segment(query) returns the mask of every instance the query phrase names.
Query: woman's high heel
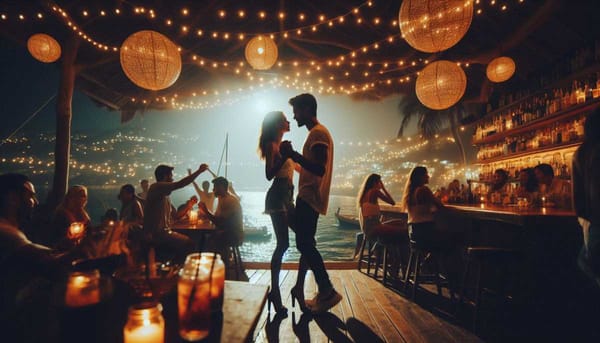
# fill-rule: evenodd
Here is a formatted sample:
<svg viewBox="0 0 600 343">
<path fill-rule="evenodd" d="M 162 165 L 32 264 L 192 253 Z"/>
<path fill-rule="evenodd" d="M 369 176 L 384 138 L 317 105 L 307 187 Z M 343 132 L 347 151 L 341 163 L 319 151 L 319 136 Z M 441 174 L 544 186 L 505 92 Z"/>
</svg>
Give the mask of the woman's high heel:
<svg viewBox="0 0 600 343">
<path fill-rule="evenodd" d="M 310 312 L 310 310 L 306 305 L 304 297 L 303 289 L 300 289 L 296 287 L 293 287 L 290 292 L 292 301 L 292 307 L 295 307 L 295 302 L 297 301 L 300 308 L 302 312 Z"/>
<path fill-rule="evenodd" d="M 285 314 L 287 315 L 288 310 L 282 303 L 280 294 L 276 293 L 275 293 L 271 290 L 270 289 L 267 295 L 268 307 L 268 312 L 271 312 L 271 307 L 272 303 L 277 314 Z"/>
</svg>

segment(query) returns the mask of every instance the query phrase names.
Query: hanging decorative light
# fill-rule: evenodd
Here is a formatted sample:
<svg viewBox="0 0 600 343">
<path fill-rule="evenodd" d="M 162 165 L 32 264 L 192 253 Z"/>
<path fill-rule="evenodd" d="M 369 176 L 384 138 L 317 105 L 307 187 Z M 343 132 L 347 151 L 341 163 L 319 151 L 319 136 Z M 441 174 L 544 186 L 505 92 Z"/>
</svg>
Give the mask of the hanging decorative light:
<svg viewBox="0 0 600 343">
<path fill-rule="evenodd" d="M 516 67 L 514 60 L 509 57 L 503 57 L 494 58 L 488 65 L 486 70 L 486 74 L 489 80 L 497 83 L 506 81 L 514 75 Z"/>
<path fill-rule="evenodd" d="M 270 37 L 259 35 L 250 40 L 247 44 L 245 50 L 245 57 L 248 62 L 254 69 L 261 70 L 266 70 L 271 68 L 277 60 L 278 54 L 278 49 L 276 44 Z"/>
<path fill-rule="evenodd" d="M 473 4 L 471 0 L 404 0 L 401 5 L 399 15 L 399 24 L 402 35 L 409 45 L 418 50 L 429 53 L 439 52 L 447 49 L 453 46 L 461 40 L 468 30 L 472 21 L 473 11 Z"/>
<path fill-rule="evenodd" d="M 434 110 L 442 110 L 450 107 L 457 103 L 464 94 L 467 81 L 466 76 L 462 68 L 455 63 L 449 61 L 441 60 L 429 64 L 420 72 L 416 80 L 416 94 L 421 103 L 427 107 Z"/>
<path fill-rule="evenodd" d="M 61 54 L 61 47 L 59 43 L 52 37 L 47 34 L 40 33 L 32 35 L 27 42 L 27 46 L 28 50 L 33 57 L 39 61 L 46 63 L 50 63 L 54 62 L 60 58 Z"/>
<path fill-rule="evenodd" d="M 182 65 L 181 58 L 178 48 L 174 43 L 165 36 L 157 32 L 148 30 L 144 30 L 135 33 L 129 36 L 124 42 L 121 47 L 120 54 L 120 61 L 122 69 L 128 78 L 139 87 L 151 90 L 159 90 L 167 88 L 174 84 L 180 75 Z"/>
</svg>

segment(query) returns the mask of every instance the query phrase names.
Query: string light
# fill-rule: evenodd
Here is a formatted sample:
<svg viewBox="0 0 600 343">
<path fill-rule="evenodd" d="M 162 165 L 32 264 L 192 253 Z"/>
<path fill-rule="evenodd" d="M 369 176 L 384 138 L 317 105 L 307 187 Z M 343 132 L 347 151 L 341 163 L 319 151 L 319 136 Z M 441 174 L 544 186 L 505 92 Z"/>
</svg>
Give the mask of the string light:
<svg viewBox="0 0 600 343">
<path fill-rule="evenodd" d="M 327 92 L 339 91 L 348 94 L 354 92 L 370 90 L 381 84 L 389 86 L 399 83 L 405 83 L 410 81 L 414 71 L 408 73 L 401 77 L 390 77 L 361 84 L 343 84 L 344 80 L 357 75 L 343 69 L 337 71 L 337 77 L 333 75 L 317 75 L 327 68 L 333 70 L 346 66 L 370 68 L 381 68 L 372 72 L 364 69 L 360 74 L 375 78 L 384 73 L 397 73 L 398 69 L 390 68 L 389 61 L 370 61 L 366 63 L 349 60 L 360 55 L 373 53 L 381 48 L 381 43 L 392 44 L 397 42 L 398 33 L 364 46 L 340 56 L 337 59 L 319 62 L 311 61 L 310 66 L 291 75 L 290 83 L 283 85 L 288 88 L 299 87 L 311 88 Z M 316 32 L 320 25 L 334 26 L 335 23 L 343 23 L 348 14 L 359 15 L 361 6 L 373 6 L 372 2 L 367 1 L 344 14 L 328 18 L 323 14 L 318 16 L 319 22 L 268 34 L 272 37 L 279 35 L 286 37 L 291 33 L 297 36 L 305 33 L 303 31 Z M 120 48 L 97 42 L 89 34 L 82 31 L 69 14 L 58 6 L 54 6 L 53 11 L 67 23 L 71 22 L 70 28 L 93 46 L 102 51 L 108 51 L 117 52 Z M 241 76 L 244 66 L 237 66 L 237 62 L 225 61 L 216 61 L 190 53 L 188 57 L 196 65 L 201 67 L 220 68 L 228 70 L 233 74 Z M 231 39 L 233 34 L 241 41 L 256 34 L 252 33 L 231 33 L 214 31 L 209 37 L 226 40 Z M 184 33 L 194 30 L 197 37 L 206 37 L 203 29 L 191 27 L 187 25 L 178 25 L 168 18 L 164 22 L 166 26 L 176 26 Z M 298 78 L 302 75 L 313 77 L 314 73 L 319 85 L 323 84 L 324 79 L 338 82 L 336 86 L 331 85 L 315 86 Z M 138 15 L 155 16 L 154 10 L 137 7 L 131 7 L 132 14 Z M 279 61 L 277 67 L 282 68 L 289 65 L 299 68 L 308 63 L 295 61 L 291 62 Z M 427 60 L 423 61 L 408 61 L 411 67 L 427 64 Z M 304 21 L 308 18 L 303 12 L 298 15 L 298 21 Z M 236 12 L 240 18 L 246 17 L 246 11 L 240 10 Z M 99 12 L 101 16 L 105 16 L 112 12 L 103 10 Z M 259 16 L 266 18 L 268 14 L 264 11 L 259 11 Z M 189 10 L 181 9 L 181 15 L 189 15 Z M 374 23 L 381 23 L 381 18 L 372 18 Z M 288 17 L 282 12 L 278 14 L 281 19 Z M 123 12 L 117 8 L 113 12 L 118 15 Z M 406 64 L 401 60 L 398 65 L 403 68 Z M 24 20 L 26 15 L 20 14 L 19 19 Z M 221 16 L 226 15 L 225 10 L 220 10 Z M 1 18 L 6 21 L 7 16 L 2 13 Z M 250 74 L 247 78 L 254 80 L 254 75 Z M 397 20 L 391 23 L 397 28 Z"/>
</svg>

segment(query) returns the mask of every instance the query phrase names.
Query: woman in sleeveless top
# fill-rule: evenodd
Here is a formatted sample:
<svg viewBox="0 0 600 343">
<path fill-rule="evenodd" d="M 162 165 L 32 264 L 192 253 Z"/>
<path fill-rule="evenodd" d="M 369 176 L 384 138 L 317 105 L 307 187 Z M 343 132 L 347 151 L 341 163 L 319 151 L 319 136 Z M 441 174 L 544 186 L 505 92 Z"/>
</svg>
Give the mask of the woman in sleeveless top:
<svg viewBox="0 0 600 343">
<path fill-rule="evenodd" d="M 282 258 L 289 245 L 289 236 L 288 227 L 291 222 L 290 217 L 294 212 L 293 195 L 293 173 L 296 165 L 290 158 L 283 159 L 279 152 L 279 147 L 284 133 L 289 131 L 289 122 L 281 111 L 275 111 L 267 114 L 262 123 L 259 145 L 259 152 L 261 159 L 265 160 L 265 172 L 267 180 L 274 180 L 266 195 L 265 206 L 265 213 L 270 215 L 277 240 L 277 244 L 271 259 L 271 290 L 268 296 L 269 306 L 272 302 L 277 313 L 287 314 L 287 310 L 282 303 L 279 287 L 279 275 L 281 268 Z"/>
<path fill-rule="evenodd" d="M 407 181 L 402 202 L 402 206 L 408 213 L 408 219 L 409 235 L 411 240 L 427 246 L 444 244 L 440 236 L 440 232 L 436 232 L 435 228 L 434 213 L 445 206 L 437 199 L 426 185 L 429 181 L 429 176 L 426 168 L 421 166 L 416 166 L 411 172 Z"/>
<path fill-rule="evenodd" d="M 386 189 L 381 179 L 381 176 L 377 174 L 370 174 L 365 179 L 357 198 L 357 207 L 362 225 L 366 238 L 376 237 L 381 238 L 387 241 L 392 240 L 406 240 L 407 234 L 406 223 L 401 220 L 397 220 L 381 222 L 381 215 L 378 201 L 381 200 L 391 205 L 395 205 L 395 201 Z"/>
</svg>

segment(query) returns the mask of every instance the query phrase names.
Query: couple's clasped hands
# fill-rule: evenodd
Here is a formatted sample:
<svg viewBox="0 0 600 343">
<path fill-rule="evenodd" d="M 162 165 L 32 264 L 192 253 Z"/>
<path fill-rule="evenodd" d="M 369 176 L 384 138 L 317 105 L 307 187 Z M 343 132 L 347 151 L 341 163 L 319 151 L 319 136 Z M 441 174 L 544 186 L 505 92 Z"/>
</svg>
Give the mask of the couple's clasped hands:
<svg viewBox="0 0 600 343">
<path fill-rule="evenodd" d="M 290 141 L 286 140 L 280 143 L 279 148 L 279 152 L 283 159 L 284 158 L 291 158 L 294 152 L 295 152 Z"/>
</svg>

